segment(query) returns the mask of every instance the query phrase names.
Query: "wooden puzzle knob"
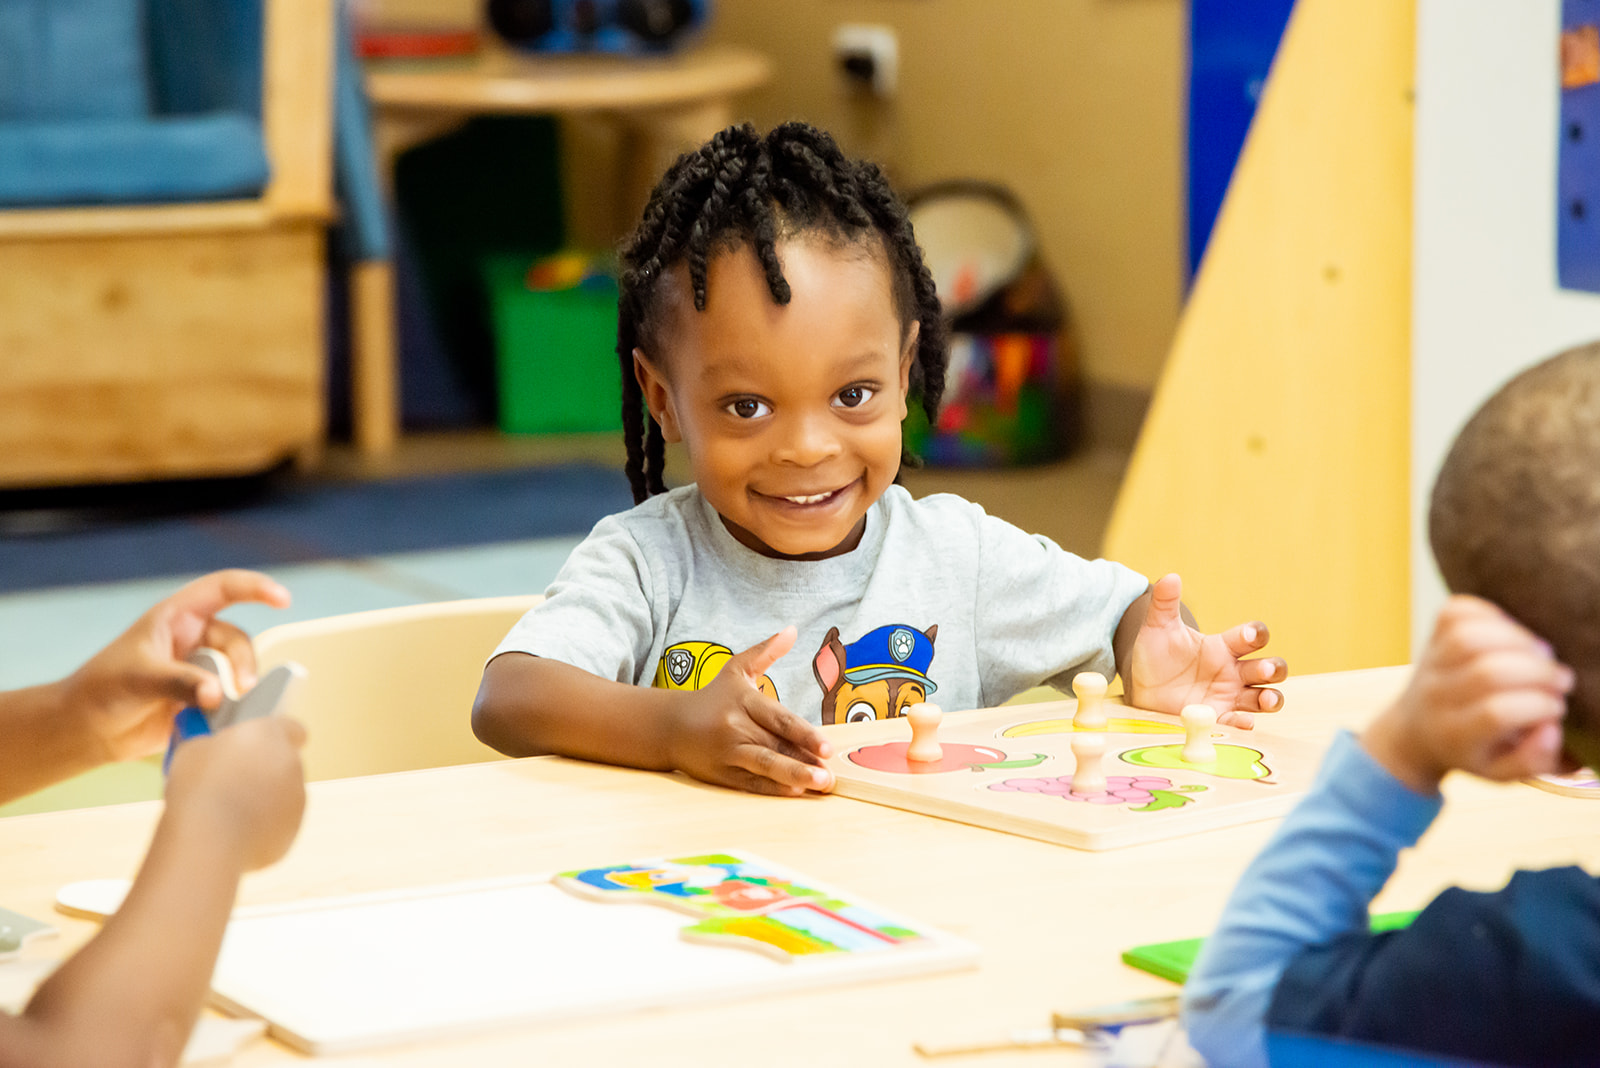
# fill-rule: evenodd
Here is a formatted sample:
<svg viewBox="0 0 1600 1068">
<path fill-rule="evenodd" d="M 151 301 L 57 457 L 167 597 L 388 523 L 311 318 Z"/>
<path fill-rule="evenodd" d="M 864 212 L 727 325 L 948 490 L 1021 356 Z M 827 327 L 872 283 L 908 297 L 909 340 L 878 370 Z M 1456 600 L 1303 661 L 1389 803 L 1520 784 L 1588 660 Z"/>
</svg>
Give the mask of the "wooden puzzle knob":
<svg viewBox="0 0 1600 1068">
<path fill-rule="evenodd" d="M 1180 754 L 1183 761 L 1192 764 L 1209 764 L 1217 761 L 1217 752 L 1210 736 L 1216 722 L 1216 712 L 1209 705 L 1195 704 L 1184 707 L 1180 717 L 1187 735 Z"/>
<path fill-rule="evenodd" d="M 928 703 L 920 703 L 909 706 L 905 714 L 911 728 L 912 738 L 906 752 L 906 760 L 917 763 L 938 763 L 943 757 L 942 747 L 937 740 L 937 733 L 942 714 L 941 709 L 936 705 Z"/>
<path fill-rule="evenodd" d="M 1075 766 L 1071 781 L 1071 792 L 1075 794 L 1096 795 L 1104 793 L 1106 789 L 1106 778 L 1102 764 L 1106 741 L 1100 734 L 1074 734 L 1070 745 L 1075 759 Z"/>
<path fill-rule="evenodd" d="M 1108 686 L 1107 678 L 1096 672 L 1082 672 L 1073 677 L 1073 689 L 1079 702 L 1073 720 L 1075 730 L 1105 730 L 1109 720 L 1102 706 Z"/>
</svg>

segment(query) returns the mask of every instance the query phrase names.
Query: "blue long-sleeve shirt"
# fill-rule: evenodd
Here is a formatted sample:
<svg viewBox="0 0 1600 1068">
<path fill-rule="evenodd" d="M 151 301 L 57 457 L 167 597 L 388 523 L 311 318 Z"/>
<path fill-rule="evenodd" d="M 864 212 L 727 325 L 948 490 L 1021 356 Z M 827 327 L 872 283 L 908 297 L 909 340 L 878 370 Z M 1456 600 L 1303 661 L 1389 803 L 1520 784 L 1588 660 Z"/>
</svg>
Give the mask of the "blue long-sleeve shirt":
<svg viewBox="0 0 1600 1068">
<path fill-rule="evenodd" d="M 1269 1005 L 1284 970 L 1300 951 L 1367 924 L 1368 904 L 1392 874 L 1400 850 L 1413 845 L 1441 809 L 1441 798 L 1416 795 L 1370 758 L 1349 733 L 1340 733 L 1321 767 L 1311 793 L 1294 809 L 1242 877 L 1227 906 L 1217 931 L 1207 940 L 1185 988 L 1183 1015 L 1190 1042 L 1214 1068 L 1267 1068 L 1264 1032 Z"/>
<path fill-rule="evenodd" d="M 1310 793 L 1289 816 L 1235 889 L 1216 933 L 1208 940 L 1185 989 L 1184 1018 L 1190 1041 L 1213 1068 L 1265 1068 L 1271 1029 L 1345 1037 L 1504 1064 L 1552 1065 L 1600 1063 L 1600 883 L 1577 867 L 1517 873 L 1505 889 L 1491 894 L 1447 889 L 1406 930 L 1371 933 L 1367 906 L 1392 873 L 1400 850 L 1414 844 L 1440 810 L 1441 798 L 1415 794 L 1375 762 L 1348 733 L 1338 736 Z"/>
</svg>

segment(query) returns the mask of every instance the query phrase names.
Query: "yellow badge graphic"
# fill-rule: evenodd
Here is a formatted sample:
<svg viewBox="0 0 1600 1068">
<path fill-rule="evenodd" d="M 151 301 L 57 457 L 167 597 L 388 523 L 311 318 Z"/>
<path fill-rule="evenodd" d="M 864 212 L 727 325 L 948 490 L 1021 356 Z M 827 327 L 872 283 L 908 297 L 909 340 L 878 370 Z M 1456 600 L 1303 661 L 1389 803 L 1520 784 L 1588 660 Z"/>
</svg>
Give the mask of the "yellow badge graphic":
<svg viewBox="0 0 1600 1068">
<path fill-rule="evenodd" d="M 672 690 L 700 690 L 711 682 L 734 655 L 730 648 L 722 644 L 705 641 L 685 641 L 674 644 L 665 650 L 658 664 L 652 685 L 657 688 Z M 778 699 L 777 690 L 769 676 L 763 675 L 757 687 L 774 700 Z"/>
</svg>

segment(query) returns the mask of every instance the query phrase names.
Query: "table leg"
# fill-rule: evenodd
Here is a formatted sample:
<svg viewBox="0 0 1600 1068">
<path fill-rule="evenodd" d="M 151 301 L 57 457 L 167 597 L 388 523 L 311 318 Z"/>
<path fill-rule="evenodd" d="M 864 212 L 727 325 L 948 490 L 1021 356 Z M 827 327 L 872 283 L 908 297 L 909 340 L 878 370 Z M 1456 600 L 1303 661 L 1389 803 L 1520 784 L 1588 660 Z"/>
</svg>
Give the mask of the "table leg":
<svg viewBox="0 0 1600 1068">
<path fill-rule="evenodd" d="M 622 213 L 630 229 L 641 213 L 656 182 L 681 153 L 696 148 L 733 121 L 733 108 L 730 98 L 721 97 L 682 107 L 633 112 L 625 116 L 624 129 L 626 139 L 627 173 L 623 196 Z"/>
<path fill-rule="evenodd" d="M 394 269 L 390 260 L 368 260 L 353 264 L 349 279 L 351 315 L 350 355 L 352 437 L 358 452 L 367 456 L 385 456 L 392 452 L 398 442 L 400 427 Z M 379 176 L 390 199 L 394 194 L 394 166 L 399 155 L 407 148 L 450 132 L 465 122 L 468 116 L 456 113 L 399 114 L 376 110 L 373 115 L 373 148 Z"/>
<path fill-rule="evenodd" d="M 392 265 L 387 259 L 356 262 L 350 274 L 352 430 L 357 451 L 368 456 L 385 456 L 395 448 L 400 426 L 397 391 L 394 282 Z"/>
</svg>

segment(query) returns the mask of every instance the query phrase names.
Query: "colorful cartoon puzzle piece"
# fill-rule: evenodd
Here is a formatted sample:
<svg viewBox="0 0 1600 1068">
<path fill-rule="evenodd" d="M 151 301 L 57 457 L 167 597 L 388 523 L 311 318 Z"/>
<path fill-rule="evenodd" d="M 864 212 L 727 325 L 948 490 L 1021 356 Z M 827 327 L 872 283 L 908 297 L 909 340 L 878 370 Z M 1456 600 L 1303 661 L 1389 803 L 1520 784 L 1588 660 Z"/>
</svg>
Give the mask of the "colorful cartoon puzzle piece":
<svg viewBox="0 0 1600 1068">
<path fill-rule="evenodd" d="M 685 940 L 750 948 L 781 960 L 824 954 L 875 952 L 924 937 L 919 932 L 823 890 L 796 882 L 793 877 L 772 867 L 726 854 L 710 854 L 564 872 L 553 878 L 556 886 L 589 900 L 634 902 L 659 905 L 699 917 L 698 921 L 680 931 Z"/>
<path fill-rule="evenodd" d="M 630 899 L 648 901 L 698 916 L 745 915 L 760 912 L 795 898 L 822 898 L 822 892 L 792 882 L 785 875 L 730 855 L 710 854 L 701 856 L 646 861 L 639 863 L 564 872 L 554 877 L 557 884 L 574 893 L 597 900 Z"/>
<path fill-rule="evenodd" d="M 728 944 L 764 952 L 780 960 L 822 954 L 879 952 L 921 937 L 916 931 L 898 925 L 867 910 L 840 902 L 831 902 L 831 907 L 811 902 L 794 902 L 755 916 L 718 917 L 705 920 L 684 929 L 681 936 L 690 941 L 714 944 Z"/>
</svg>

